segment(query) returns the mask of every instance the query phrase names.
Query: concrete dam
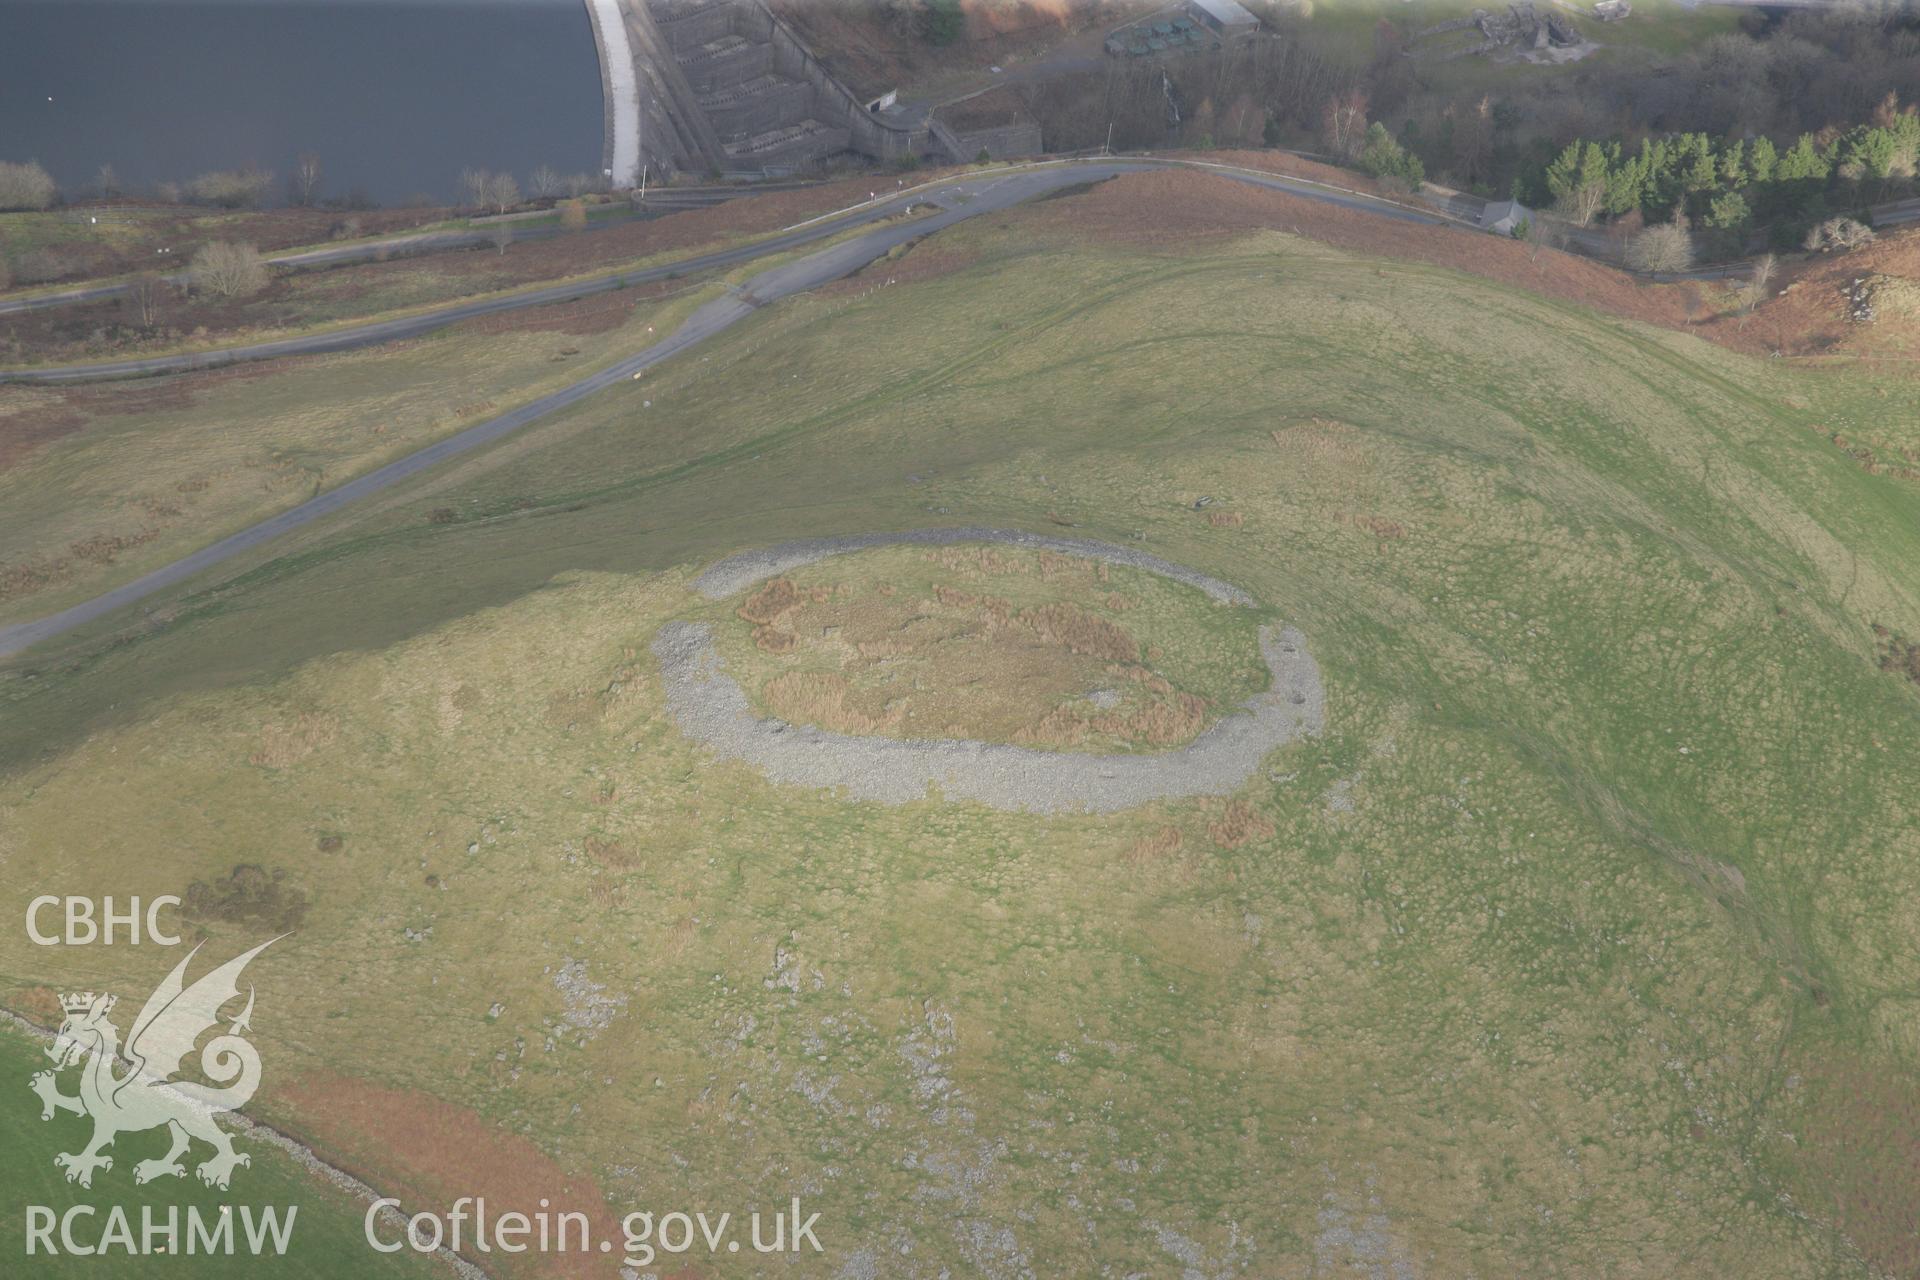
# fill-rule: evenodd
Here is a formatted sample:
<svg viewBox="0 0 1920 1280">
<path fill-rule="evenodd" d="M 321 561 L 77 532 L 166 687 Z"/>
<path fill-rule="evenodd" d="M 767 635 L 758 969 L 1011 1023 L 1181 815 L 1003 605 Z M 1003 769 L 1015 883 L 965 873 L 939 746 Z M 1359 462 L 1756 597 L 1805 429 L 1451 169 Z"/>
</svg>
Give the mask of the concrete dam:
<svg viewBox="0 0 1920 1280">
<path fill-rule="evenodd" d="M 599 55 L 605 105 L 603 164 L 614 187 L 639 186 L 643 172 L 654 181 L 682 173 L 743 178 L 783 177 L 845 152 L 884 162 L 912 157 L 947 157 L 947 149 L 924 122 L 889 120 L 874 113 L 820 64 L 797 35 L 760 0 L 587 0 Z"/>
</svg>

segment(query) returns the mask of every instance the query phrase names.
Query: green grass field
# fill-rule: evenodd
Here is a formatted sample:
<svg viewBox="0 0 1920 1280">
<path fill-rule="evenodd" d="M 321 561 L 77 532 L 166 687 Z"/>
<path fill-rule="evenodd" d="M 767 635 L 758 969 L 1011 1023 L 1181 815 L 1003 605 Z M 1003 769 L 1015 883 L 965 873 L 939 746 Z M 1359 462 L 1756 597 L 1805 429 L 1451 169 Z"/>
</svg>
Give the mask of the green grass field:
<svg viewBox="0 0 1920 1280">
<path fill-rule="evenodd" d="M 67 419 L 74 427 L 0 472 L 0 619 L 39 617 L 125 581 L 436 439 L 565 385 L 649 342 L 649 328 L 673 324 L 707 295 L 697 282 L 589 299 L 581 321 L 558 329 L 508 329 L 482 321 L 398 344 L 304 360 L 274 372 L 245 367 L 212 380 L 119 383 L 77 393 L 29 387 L 0 388 L 0 409 L 26 424 Z"/>
<path fill-rule="evenodd" d="M 162 603 L 167 624 L 128 644 L 31 656 L 0 687 L 0 850 L 14 919 L 28 893 L 179 893 L 248 862 L 301 893 L 296 936 L 263 972 L 259 1039 L 282 1071 L 261 1093 L 262 1116 L 357 1160 L 384 1189 L 508 1178 L 485 1144 L 416 1148 L 375 1121 L 393 1101 L 533 1147 L 611 1207 L 751 1208 L 805 1198 L 827 1250 L 791 1274 L 1882 1276 L 1919 1266 L 1920 903 L 1920 686 L 1877 668 L 1876 625 L 1920 637 L 1920 491 L 1860 467 L 1815 428 L 1859 423 L 1913 448 L 1909 384 L 1749 358 L 1439 269 L 1346 255 L 1275 232 L 1151 252 L 1069 236 L 1059 202 L 949 231 L 922 249 L 943 267 L 898 288 L 845 287 L 779 304 L 686 357 L 286 548 L 216 588 Z M 1130 543 L 1239 585 L 1306 634 L 1327 685 L 1327 731 L 1277 752 L 1241 794 L 1090 818 L 847 803 L 704 757 L 667 716 L 647 645 L 660 623 L 707 610 L 688 579 L 719 555 L 792 537 L 964 522 Z M 42 987 L 148 988 L 155 961 L 127 948 L 52 953 L 0 932 L 0 999 L 20 1006 Z M 208 918 L 209 947 L 236 952 L 266 926 Z"/>
<path fill-rule="evenodd" d="M 1145 572 L 1057 554 L 973 548 L 864 551 L 792 572 L 745 598 L 723 601 L 694 615 L 714 626 L 718 653 L 762 712 L 859 735 L 882 726 L 895 737 L 976 739 L 1095 751 L 1167 748 L 1185 742 L 1269 683 L 1259 658 L 1256 610 L 1215 607 L 1200 591 Z"/>
<path fill-rule="evenodd" d="M 133 380 L 75 389 L 0 385 L 0 445 L 11 435 L 31 442 L 11 460 L 0 450 L 0 623 L 43 616 L 111 588 L 448 434 L 546 394 L 652 343 L 719 289 L 794 257 L 775 253 L 722 273 L 608 293 L 502 318 L 485 318 L 402 342 L 272 366 L 250 365 L 190 379 Z"/>
<path fill-rule="evenodd" d="M 69 1184 L 52 1160 L 56 1153 L 81 1150 L 89 1137 L 91 1122 L 63 1113 L 50 1122 L 39 1119 L 40 1101 L 25 1086 L 29 1076 L 50 1065 L 38 1045 L 13 1028 L 0 1029 L 0 1072 L 12 1094 L 0 1108 L 0 1253 L 10 1275 L 67 1278 L 111 1274 L 168 1277 L 321 1277 L 347 1274 L 396 1279 L 450 1274 L 445 1267 L 409 1254 L 378 1254 L 363 1244 L 363 1206 L 265 1143 L 237 1140 L 235 1149 L 249 1154 L 252 1164 L 236 1172 L 231 1192 L 213 1190 L 189 1175 L 136 1187 L 130 1171 L 137 1159 L 162 1155 L 168 1143 L 159 1132 L 123 1135 L 116 1143 L 114 1169 L 97 1173 L 90 1189 Z M 28 1254 L 26 1206 L 50 1209 L 58 1221 L 77 1205 L 94 1206 L 97 1213 L 73 1218 L 75 1238 L 84 1245 L 98 1245 L 113 1205 L 123 1209 L 138 1240 L 149 1208 L 163 1225 L 172 1209 L 180 1221 L 177 1250 L 186 1249 L 188 1211 L 193 1210 L 210 1226 L 224 1210 L 234 1216 L 233 1239 L 246 1240 L 245 1215 L 273 1209 L 284 1222 L 289 1206 L 295 1210 L 284 1253 L 145 1254 L 134 1259 L 118 1248 L 99 1257 L 68 1256 L 55 1229 L 52 1239 L 61 1252 Z M 348 1273 L 341 1261 L 358 1256 L 364 1261 Z M 395 1238 L 398 1228 L 383 1227 L 383 1241 Z"/>
</svg>

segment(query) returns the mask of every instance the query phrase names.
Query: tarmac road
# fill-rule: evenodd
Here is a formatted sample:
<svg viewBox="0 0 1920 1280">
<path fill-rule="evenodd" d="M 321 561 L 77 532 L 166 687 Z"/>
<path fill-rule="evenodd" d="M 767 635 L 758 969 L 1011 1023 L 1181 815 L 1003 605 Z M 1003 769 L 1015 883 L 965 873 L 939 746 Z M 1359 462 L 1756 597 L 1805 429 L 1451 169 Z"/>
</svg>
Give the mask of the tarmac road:
<svg viewBox="0 0 1920 1280">
<path fill-rule="evenodd" d="M 75 383 L 196 370 L 281 357 L 354 349 L 411 337 L 480 316 L 567 301 L 608 291 L 732 265 L 816 239 L 849 225 L 844 223 L 825 231 L 760 242 L 656 267 L 443 308 L 399 319 L 350 326 L 314 335 L 191 353 L 98 363 L 0 371 L 0 383 Z M 868 216 L 853 220 L 853 225 L 872 219 Z M 118 287 L 106 287 L 105 294 L 116 292 Z"/>
<path fill-rule="evenodd" d="M 1102 160 L 1097 162 L 1049 165 L 960 179 L 914 194 L 904 194 L 771 240 L 660 268 L 544 291 L 552 302 L 696 268 L 694 264 L 723 265 L 758 257 L 888 216 L 908 204 L 935 204 L 942 210 L 928 217 L 884 225 L 758 275 L 741 287 L 696 309 L 673 334 L 643 351 L 553 393 L 447 437 L 97 597 L 47 617 L 0 628 L 0 659 L 126 608 L 292 530 L 308 525 L 448 460 L 485 447 L 539 419 L 619 383 L 712 337 L 769 303 L 849 275 L 897 247 L 970 218 L 1006 209 L 1070 186 L 1167 166 L 1164 161 Z M 394 326 L 419 325 L 408 332 L 454 322 L 446 312 L 362 328 L 362 341 L 343 341 L 342 333 L 234 349 L 233 359 L 261 359 L 267 355 L 334 350 L 397 336 Z M 1424 223 L 1445 225 L 1445 219 L 1366 198 L 1316 188 L 1316 198 Z M 201 366 L 179 362 L 203 357 L 161 357 L 109 366 L 131 374 Z M 1226 176 L 1290 192 L 1305 184 L 1283 177 L 1224 171 Z M 531 304 L 524 297 L 451 309 L 464 318 Z"/>
<path fill-rule="evenodd" d="M 492 230 L 487 230 L 428 232 L 390 237 L 349 245 L 263 255 L 265 261 L 272 266 L 311 269 L 390 257 L 402 257 L 491 245 Z M 20 298 L 0 300 L 0 315 L 38 310 L 114 298 L 126 293 L 129 286 L 122 283 L 68 289 Z M 560 233 L 560 228 L 545 225 L 515 230 L 515 239 L 544 239 Z M 633 220 L 628 216 L 602 216 L 589 224 L 589 230 Z M 169 284 L 181 285 L 187 283 L 188 272 L 183 269 L 163 274 L 161 278 Z"/>
<path fill-rule="evenodd" d="M 263 255 L 268 264 L 302 271 L 356 263 L 492 246 L 494 227 L 481 225 L 471 230 L 409 233 L 345 245 Z M 550 223 L 527 225 L 509 222 L 515 242 L 554 238 L 565 235 L 585 234 L 638 220 L 775 191 L 792 190 L 812 184 L 807 182 L 760 183 L 752 187 L 663 187 L 658 198 L 649 199 L 645 210 L 593 214 L 586 228 L 576 232 Z M 115 298 L 129 291 L 127 283 L 72 288 L 13 299 L 0 299 L 0 316 Z M 166 282 L 177 285 L 186 283 L 188 272 L 183 269 L 161 275 Z"/>
<path fill-rule="evenodd" d="M 456 304 L 403 318 L 342 327 L 322 333 L 198 352 L 124 360 L 18 369 L 0 369 L 0 382 L 60 384 L 188 371 L 280 357 L 354 349 L 418 335 L 481 316 L 572 300 L 617 289 L 731 266 L 798 247 L 895 214 L 907 206 L 944 202 L 948 195 L 1035 174 L 1069 172 L 1077 183 L 1156 168 L 1181 167 L 1206 169 L 1244 182 L 1359 210 L 1438 225 L 1450 225 L 1450 219 L 1387 201 L 1303 180 L 1193 162 L 1140 159 L 1059 162 L 964 178 L 887 197 L 824 219 L 809 222 L 769 239 L 654 267 L 495 298 Z M 316 254 L 340 253 L 346 250 L 317 250 Z M 105 294 L 119 287 L 104 286 Z"/>
</svg>

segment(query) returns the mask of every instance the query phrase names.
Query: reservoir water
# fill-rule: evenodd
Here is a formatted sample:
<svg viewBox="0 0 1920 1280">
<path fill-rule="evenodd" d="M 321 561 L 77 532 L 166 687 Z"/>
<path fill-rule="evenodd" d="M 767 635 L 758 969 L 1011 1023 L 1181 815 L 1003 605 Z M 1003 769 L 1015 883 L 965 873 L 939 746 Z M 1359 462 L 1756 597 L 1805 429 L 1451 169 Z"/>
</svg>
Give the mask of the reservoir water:
<svg viewBox="0 0 1920 1280">
<path fill-rule="evenodd" d="M 252 164 L 276 173 L 275 202 L 300 151 L 319 153 L 325 174 L 322 196 L 342 196 L 356 187 L 384 204 L 422 194 L 441 200 L 454 196 L 462 168 L 510 169 L 525 187 L 529 171 L 544 163 L 564 173 L 600 171 L 602 142 L 601 83 L 590 21 L 580 0 L 0 0 L 0 160 L 39 160 L 67 191 L 83 190 L 106 163 L 127 187 Z"/>
</svg>

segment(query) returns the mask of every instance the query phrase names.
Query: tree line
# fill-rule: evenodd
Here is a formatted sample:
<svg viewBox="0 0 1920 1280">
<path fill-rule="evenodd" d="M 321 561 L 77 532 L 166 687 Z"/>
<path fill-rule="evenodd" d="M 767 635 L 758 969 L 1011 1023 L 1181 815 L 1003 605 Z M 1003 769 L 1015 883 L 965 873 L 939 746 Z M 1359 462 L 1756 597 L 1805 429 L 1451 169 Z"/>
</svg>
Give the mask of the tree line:
<svg viewBox="0 0 1920 1280">
<path fill-rule="evenodd" d="M 229 209 L 250 209 L 270 205 L 277 181 L 274 171 L 250 165 L 238 169 L 210 171 L 188 179 L 158 181 L 144 192 L 159 202 Z M 133 194 L 110 164 L 101 166 L 92 181 L 79 190 L 63 194 L 53 177 L 36 160 L 0 163 L 0 212 L 45 210 L 70 199 L 112 199 Z M 368 210 L 379 206 L 357 186 L 340 195 L 325 195 L 325 170 L 320 155 L 311 151 L 299 153 L 286 179 L 284 204 L 293 207 L 322 207 L 340 210 Z M 468 206 L 502 212 L 525 199 L 519 180 L 512 173 L 470 169 L 460 175 L 460 193 Z M 586 172 L 563 174 L 550 165 L 539 165 L 527 176 L 526 196 L 536 199 L 576 197 L 606 189 L 604 176 Z M 409 202 L 424 206 L 436 203 L 422 195 Z"/>
<path fill-rule="evenodd" d="M 1698 131 L 1643 139 L 1634 147 L 1619 139 L 1572 141 L 1548 162 L 1516 177 L 1513 194 L 1531 207 L 1551 207 L 1579 226 L 1636 214 L 1648 224 L 1678 222 L 1699 230 L 1719 254 L 1738 254 L 1757 227 L 1766 231 L 1773 248 L 1800 247 L 1810 232 L 1838 214 L 1852 213 L 1909 189 L 1920 166 L 1920 114 L 1889 93 L 1860 124 L 1804 133 L 1784 145 L 1766 136 L 1716 139 Z"/>
</svg>

